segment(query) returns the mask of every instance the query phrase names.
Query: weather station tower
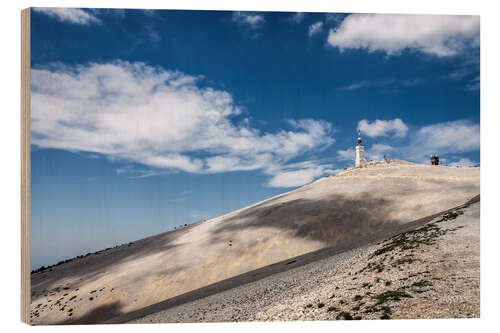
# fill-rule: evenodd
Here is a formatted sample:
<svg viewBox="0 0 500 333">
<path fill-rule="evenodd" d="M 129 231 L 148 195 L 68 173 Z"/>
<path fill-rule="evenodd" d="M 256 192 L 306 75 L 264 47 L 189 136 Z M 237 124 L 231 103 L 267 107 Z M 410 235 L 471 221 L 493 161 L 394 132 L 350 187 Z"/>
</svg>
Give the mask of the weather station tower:
<svg viewBox="0 0 500 333">
<path fill-rule="evenodd" d="M 360 131 L 360 129 L 358 129 L 358 138 L 357 140 L 356 151 L 355 166 L 358 167 L 363 167 L 366 161 L 365 162 L 364 151 L 364 145 L 363 147 Z"/>
</svg>

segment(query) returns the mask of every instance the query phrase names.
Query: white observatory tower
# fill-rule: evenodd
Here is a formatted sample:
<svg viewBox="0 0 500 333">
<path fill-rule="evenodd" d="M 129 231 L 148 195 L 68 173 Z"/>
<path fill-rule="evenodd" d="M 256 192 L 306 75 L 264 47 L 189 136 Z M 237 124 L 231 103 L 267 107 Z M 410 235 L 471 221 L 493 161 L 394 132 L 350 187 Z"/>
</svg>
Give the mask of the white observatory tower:
<svg viewBox="0 0 500 333">
<path fill-rule="evenodd" d="M 356 146 L 356 153 L 355 166 L 358 167 L 363 167 L 363 166 L 365 163 L 366 162 L 364 156 L 364 145 L 363 147 L 360 131 L 360 129 L 358 129 L 358 141 L 357 139 L 358 144 Z"/>
</svg>

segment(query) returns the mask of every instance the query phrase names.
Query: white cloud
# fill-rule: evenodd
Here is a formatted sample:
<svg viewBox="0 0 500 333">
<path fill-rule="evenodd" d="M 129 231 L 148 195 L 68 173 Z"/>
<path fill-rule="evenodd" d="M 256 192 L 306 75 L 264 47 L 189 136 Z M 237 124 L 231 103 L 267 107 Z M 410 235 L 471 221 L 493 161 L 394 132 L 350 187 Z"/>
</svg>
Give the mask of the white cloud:
<svg viewBox="0 0 500 333">
<path fill-rule="evenodd" d="M 448 56 L 456 54 L 466 45 L 479 45 L 479 16 L 427 15 L 351 14 L 345 18 L 337 29 L 330 30 L 327 41 L 329 45 L 337 47 L 342 51 L 346 49 L 364 49 L 370 52 L 381 51 L 391 55 L 396 55 L 407 49 L 417 50 L 427 54 L 438 56 Z"/>
<path fill-rule="evenodd" d="M 463 167 L 469 167 L 476 166 L 479 164 L 473 161 L 468 158 L 461 158 L 459 161 L 453 162 L 448 165 L 452 166 Z"/>
<path fill-rule="evenodd" d="M 69 66 L 58 65 L 50 68 L 32 69 L 32 144 L 42 148 L 52 148 L 103 154 L 110 159 L 138 163 L 151 168 L 152 172 L 126 168 L 116 172 L 132 174 L 141 177 L 157 174 L 159 170 L 198 173 L 212 173 L 243 170 L 260 170 L 270 175 L 281 173 L 289 161 L 311 150 L 324 148 L 335 142 L 331 136 L 332 128 L 330 123 L 310 119 L 288 120 L 289 130 L 281 129 L 273 133 L 266 133 L 250 126 L 249 120 L 236 122 L 234 118 L 241 117 L 241 110 L 227 91 L 199 87 L 199 83 L 203 78 L 140 63 L 117 61 L 108 63 L 91 63 L 87 65 Z M 309 164 L 306 169 L 315 169 Z"/>
<path fill-rule="evenodd" d="M 264 17 L 263 15 L 247 12 L 234 12 L 232 18 L 233 21 L 240 24 L 246 25 L 253 29 L 256 29 L 260 27 L 265 21 Z"/>
<path fill-rule="evenodd" d="M 337 150 L 338 160 L 343 161 L 354 161 L 355 157 L 355 151 L 353 148 L 349 148 L 345 150 Z"/>
<path fill-rule="evenodd" d="M 311 37 L 316 34 L 321 32 L 323 29 L 323 22 L 319 21 L 315 23 L 310 25 L 308 30 L 308 34 L 310 38 Z"/>
<path fill-rule="evenodd" d="M 45 14 L 58 20 L 62 22 L 66 22 L 75 24 L 86 25 L 93 23 L 101 23 L 100 19 L 93 15 L 89 12 L 83 9 L 73 8 L 38 8 L 36 7 L 32 9 L 37 12 Z"/>
<path fill-rule="evenodd" d="M 366 151 L 366 155 L 367 159 L 371 160 L 378 161 L 382 160 L 384 157 L 384 155 L 386 155 L 390 152 L 396 151 L 394 147 L 386 144 L 375 143 L 369 147 L 371 148 Z"/>
<path fill-rule="evenodd" d="M 269 181 L 268 185 L 271 187 L 294 187 L 303 185 L 312 182 L 316 178 L 324 174 L 323 168 L 314 168 L 312 169 L 303 169 L 283 172 L 275 176 Z"/>
<path fill-rule="evenodd" d="M 469 152 L 480 148 L 480 129 L 479 124 L 475 124 L 469 121 L 463 120 L 459 121 L 455 121 L 435 124 L 423 127 L 417 131 L 416 135 L 410 140 L 410 155 L 421 156 L 427 156 L 432 153 L 445 154 Z"/>
<path fill-rule="evenodd" d="M 340 170 L 332 170 L 330 165 L 321 165 L 314 161 L 309 161 L 307 162 L 297 163 L 288 165 L 278 172 L 276 174 L 273 178 L 271 178 L 267 185 L 273 187 L 294 187 L 303 185 L 311 182 L 322 175 L 328 174 L 328 175 L 337 173 Z"/>
<path fill-rule="evenodd" d="M 378 120 L 378 119 L 371 123 L 364 119 L 358 123 L 358 127 L 361 131 L 362 135 L 374 138 L 375 137 L 388 136 L 391 134 L 395 137 L 404 137 L 409 129 L 401 119 L 397 118 L 393 120 Z"/>
<path fill-rule="evenodd" d="M 305 17 L 305 13 L 301 12 L 297 12 L 292 15 L 291 14 L 290 21 L 291 21 L 298 24 L 302 22 L 303 21 Z"/>
</svg>

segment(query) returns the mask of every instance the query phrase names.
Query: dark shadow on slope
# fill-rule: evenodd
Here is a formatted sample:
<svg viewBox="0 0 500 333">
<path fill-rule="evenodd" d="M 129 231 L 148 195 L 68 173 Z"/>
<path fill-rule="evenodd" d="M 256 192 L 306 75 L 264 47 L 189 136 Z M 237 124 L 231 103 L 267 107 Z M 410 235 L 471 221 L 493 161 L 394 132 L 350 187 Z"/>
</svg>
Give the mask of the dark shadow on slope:
<svg viewBox="0 0 500 333">
<path fill-rule="evenodd" d="M 70 317 L 66 320 L 56 323 L 58 325 L 64 325 L 87 324 L 94 324 L 101 323 L 105 321 L 123 314 L 120 310 L 124 306 L 119 302 L 115 302 L 100 306 L 92 310 L 83 316 L 78 318 L 73 319 Z"/>
<path fill-rule="evenodd" d="M 294 236 L 323 242 L 327 244 L 337 244 L 364 236 L 388 230 L 398 226 L 402 221 L 393 221 L 389 220 L 391 201 L 381 198 L 376 198 L 366 194 L 362 194 L 355 200 L 337 195 L 330 196 L 325 199 L 317 200 L 298 199 L 287 202 L 264 205 L 250 208 L 233 217 L 226 219 L 214 233 L 235 232 L 251 228 L 268 227 L 275 228 L 279 231 L 287 231 L 292 232 Z M 274 237 L 270 233 L 269 237 Z"/>
</svg>

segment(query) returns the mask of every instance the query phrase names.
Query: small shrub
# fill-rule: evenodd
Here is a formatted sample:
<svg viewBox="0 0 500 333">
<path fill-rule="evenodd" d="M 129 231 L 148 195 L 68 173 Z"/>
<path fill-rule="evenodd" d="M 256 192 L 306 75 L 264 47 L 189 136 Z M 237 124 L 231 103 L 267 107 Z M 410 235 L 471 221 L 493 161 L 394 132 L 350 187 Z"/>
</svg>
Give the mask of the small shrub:
<svg viewBox="0 0 500 333">
<path fill-rule="evenodd" d="M 344 312 L 346 311 L 342 312 L 335 318 L 337 319 L 352 320 L 354 319 L 349 312 Z"/>
<path fill-rule="evenodd" d="M 323 303 L 318 303 L 318 308 L 321 308 L 325 306 L 325 304 Z"/>
<path fill-rule="evenodd" d="M 428 286 L 432 286 L 432 283 L 429 281 L 422 280 L 417 282 L 416 282 L 411 285 L 411 287 L 417 287 L 419 288 Z"/>
<path fill-rule="evenodd" d="M 381 306 L 380 309 L 381 310 L 386 314 L 392 314 L 392 311 L 390 307 L 386 306 Z"/>
<path fill-rule="evenodd" d="M 388 291 L 372 297 L 378 301 L 377 304 L 382 304 L 387 301 L 393 300 L 394 301 L 400 301 L 402 297 L 403 298 L 412 298 L 412 296 L 403 291 L 398 291 L 396 290 L 392 291 Z"/>
</svg>

